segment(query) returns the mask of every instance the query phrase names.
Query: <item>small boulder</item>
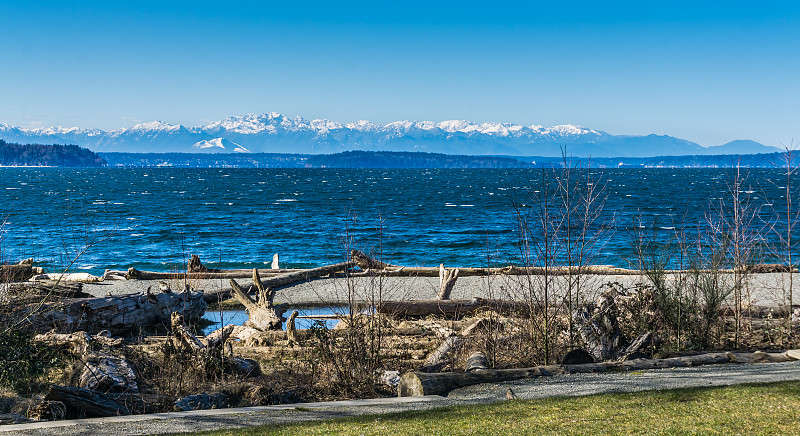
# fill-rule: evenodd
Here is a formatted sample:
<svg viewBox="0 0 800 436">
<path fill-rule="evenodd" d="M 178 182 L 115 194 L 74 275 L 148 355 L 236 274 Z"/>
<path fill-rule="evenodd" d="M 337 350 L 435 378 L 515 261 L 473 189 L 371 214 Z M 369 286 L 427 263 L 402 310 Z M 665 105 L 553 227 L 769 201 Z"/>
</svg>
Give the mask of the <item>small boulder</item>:
<svg viewBox="0 0 800 436">
<path fill-rule="evenodd" d="M 228 407 L 229 403 L 229 399 L 227 395 L 221 392 L 210 394 L 204 393 L 197 395 L 190 395 L 177 400 L 174 404 L 174 411 L 184 411 L 201 410 L 216 409 Z"/>
<path fill-rule="evenodd" d="M 576 348 L 567 353 L 563 358 L 561 364 L 569 365 L 574 364 L 584 364 L 595 363 L 595 360 L 592 354 L 581 348 Z"/>
</svg>

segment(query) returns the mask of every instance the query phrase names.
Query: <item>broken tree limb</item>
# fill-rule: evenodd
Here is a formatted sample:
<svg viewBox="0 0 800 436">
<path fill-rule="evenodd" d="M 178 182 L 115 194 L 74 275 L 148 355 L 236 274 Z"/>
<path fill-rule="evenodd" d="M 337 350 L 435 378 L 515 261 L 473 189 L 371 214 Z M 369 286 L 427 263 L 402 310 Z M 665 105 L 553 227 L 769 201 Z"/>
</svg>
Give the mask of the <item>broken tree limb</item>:
<svg viewBox="0 0 800 436">
<path fill-rule="evenodd" d="M 474 298 L 470 300 L 419 300 L 397 301 L 383 301 L 376 307 L 379 313 L 397 317 L 421 317 L 431 315 L 438 315 L 450 318 L 458 318 L 481 310 L 490 309 L 503 313 L 524 313 L 529 307 L 525 303 L 494 299 Z"/>
<path fill-rule="evenodd" d="M 260 330 L 281 330 L 283 320 L 280 314 L 273 305 L 274 289 L 265 286 L 261 280 L 257 270 L 253 268 L 253 282 L 258 292 L 258 300 L 256 301 L 245 292 L 241 288 L 234 279 L 230 279 L 230 283 L 233 290 L 233 295 L 245 308 L 248 314 L 248 321 L 244 324 Z"/>
<path fill-rule="evenodd" d="M 453 288 L 459 275 L 459 269 L 457 268 L 449 270 L 445 270 L 444 264 L 440 264 L 439 268 L 440 288 L 438 295 L 438 300 L 449 300 Z"/>
<path fill-rule="evenodd" d="M 550 365 L 519 369 L 481 370 L 470 372 L 425 373 L 421 372 L 410 372 L 403 375 L 398 385 L 398 396 L 442 395 L 461 387 L 483 383 L 489 383 L 562 374 L 589 373 L 616 371 L 636 371 L 648 369 L 660 369 L 678 367 L 690 367 L 713 364 L 734 363 L 752 363 L 790 361 L 794 360 L 786 352 L 776 353 L 755 352 L 755 353 L 721 352 L 662 359 L 638 359 L 629 361 L 564 365 Z"/>
</svg>

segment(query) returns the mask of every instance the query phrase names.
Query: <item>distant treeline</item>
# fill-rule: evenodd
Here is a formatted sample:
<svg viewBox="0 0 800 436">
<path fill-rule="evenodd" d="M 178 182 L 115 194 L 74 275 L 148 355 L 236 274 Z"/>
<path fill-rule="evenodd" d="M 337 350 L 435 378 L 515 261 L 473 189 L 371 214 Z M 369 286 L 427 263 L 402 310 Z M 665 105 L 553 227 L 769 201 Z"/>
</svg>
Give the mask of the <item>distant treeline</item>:
<svg viewBox="0 0 800 436">
<path fill-rule="evenodd" d="M 641 168 L 654 167 L 677 168 L 731 168 L 739 166 L 749 168 L 772 168 L 786 166 L 786 155 L 782 153 L 769 153 L 767 154 L 730 155 L 699 155 L 677 156 L 665 156 L 642 158 L 617 157 L 613 158 L 567 158 L 570 165 L 588 166 L 606 168 Z M 538 157 L 525 157 L 526 161 L 535 162 L 536 166 L 563 166 L 565 161 L 563 158 Z M 800 166 L 800 150 L 792 155 L 792 166 Z"/>
<path fill-rule="evenodd" d="M 115 152 L 103 152 L 99 154 L 107 161 L 109 166 L 146 167 L 168 166 L 197 168 L 230 167 L 255 168 L 304 168 L 309 155 L 274 153 L 139 153 Z"/>
<path fill-rule="evenodd" d="M 327 155 L 316 155 L 308 158 L 308 164 L 314 167 L 345 168 L 522 168 L 531 167 L 532 165 L 517 159 L 506 157 L 449 155 L 435 153 L 413 152 L 391 152 L 349 151 Z"/>
<path fill-rule="evenodd" d="M 106 161 L 91 150 L 74 145 L 58 145 L 28 144 L 8 143 L 0 138 L 0 165 L 7 166 L 48 166 L 71 167 L 96 167 L 105 165 Z"/>
<path fill-rule="evenodd" d="M 561 158 L 545 157 L 469 156 L 419 152 L 350 151 L 340 153 L 319 155 L 276 153 L 119 153 L 99 153 L 112 166 L 152 167 L 159 166 L 190 167 L 294 168 L 510 168 L 559 167 L 564 165 L 565 160 Z M 780 152 L 770 154 L 730 155 L 667 156 L 643 158 L 616 157 L 612 158 L 566 158 L 570 165 L 576 165 L 606 168 L 686 167 L 701 168 L 733 167 L 770 168 L 785 165 L 785 158 Z M 800 152 L 793 157 L 792 165 L 800 165 Z"/>
</svg>

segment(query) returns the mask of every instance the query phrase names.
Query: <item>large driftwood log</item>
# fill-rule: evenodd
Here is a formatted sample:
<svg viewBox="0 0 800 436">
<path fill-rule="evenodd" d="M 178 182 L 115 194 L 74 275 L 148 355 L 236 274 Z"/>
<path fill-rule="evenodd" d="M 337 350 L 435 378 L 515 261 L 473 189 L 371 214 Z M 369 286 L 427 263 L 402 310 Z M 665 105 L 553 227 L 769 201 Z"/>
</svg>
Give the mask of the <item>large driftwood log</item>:
<svg viewBox="0 0 800 436">
<path fill-rule="evenodd" d="M 128 279 L 145 280 L 163 280 L 167 279 L 172 280 L 211 279 L 250 278 L 253 269 L 218 270 L 220 272 L 164 272 L 142 271 L 130 267 L 125 277 Z M 308 271 L 301 269 L 261 269 L 260 272 L 264 277 L 271 277 L 284 274 Z"/>
<path fill-rule="evenodd" d="M 440 264 L 439 268 L 440 288 L 439 292 L 437 296 L 439 300 L 449 300 L 451 292 L 454 287 L 459 275 L 459 269 L 457 268 L 449 270 L 445 270 L 444 264 Z"/>
<path fill-rule="evenodd" d="M 353 267 L 355 264 L 351 262 L 344 262 L 342 263 L 334 264 L 306 270 L 257 270 L 260 278 L 264 271 L 271 275 L 266 278 L 260 279 L 261 285 L 265 288 L 271 288 L 276 290 L 282 287 L 308 281 L 347 270 Z M 233 285 L 231 288 L 227 288 L 214 291 L 205 292 L 205 297 L 207 302 L 214 302 L 229 298 L 233 292 Z M 284 273 L 279 273 L 282 271 L 289 271 Z M 253 270 L 249 270 L 251 275 Z M 276 271 L 279 272 L 276 276 Z"/>
<path fill-rule="evenodd" d="M 529 308 L 526 304 L 517 302 L 493 299 L 474 298 L 470 300 L 419 300 L 397 301 L 383 301 L 377 307 L 378 312 L 392 316 L 401 317 L 421 317 L 431 315 L 437 315 L 452 318 L 458 318 L 481 310 L 490 309 L 505 313 L 523 313 Z"/>
<path fill-rule="evenodd" d="M 65 298 L 84 298 L 91 297 L 91 295 L 82 291 L 83 284 L 74 282 L 56 281 L 37 281 L 33 282 L 28 282 L 8 283 L 7 288 L 10 296 L 15 297 L 24 297 L 29 296 L 37 298 L 51 296 Z"/>
<path fill-rule="evenodd" d="M 461 387 L 483 383 L 491 383 L 521 379 L 563 374 L 590 373 L 617 371 L 633 371 L 679 367 L 691 367 L 711 364 L 736 363 L 784 362 L 796 360 L 788 356 L 786 352 L 776 353 L 755 352 L 751 353 L 729 352 L 721 352 L 662 359 L 639 359 L 627 361 L 568 365 L 550 365 L 519 369 L 479 370 L 468 372 L 427 373 L 423 372 L 410 372 L 403 375 L 398 385 L 398 396 L 442 395 Z"/>
<path fill-rule="evenodd" d="M 129 415 L 130 411 L 123 405 L 118 403 L 105 394 L 94 392 L 87 389 L 71 387 L 57 386 L 52 386 L 44 399 L 50 401 L 59 401 L 65 404 L 70 416 L 81 417 L 104 417 L 124 415 Z"/>
<path fill-rule="evenodd" d="M 205 313 L 206 305 L 201 292 L 183 292 L 181 293 L 137 294 L 113 297 L 70 299 L 57 303 L 50 303 L 32 308 L 35 312 L 28 319 L 29 323 L 28 327 L 37 332 L 45 332 L 54 329 L 58 332 L 73 332 L 81 330 L 93 333 L 105 330 L 114 335 L 121 335 L 152 326 L 170 326 L 172 312 L 178 312 L 188 319 L 199 319 Z"/>
<path fill-rule="evenodd" d="M 244 325 L 253 327 L 260 330 L 280 330 L 283 322 L 282 314 L 273 305 L 275 290 L 269 287 L 265 287 L 260 278 L 257 270 L 253 269 L 252 273 L 253 275 L 252 280 L 257 291 L 258 299 L 257 301 L 252 298 L 245 292 L 241 288 L 235 280 L 231 278 L 230 283 L 233 290 L 233 295 L 245 308 L 248 314 L 248 320 Z"/>
</svg>

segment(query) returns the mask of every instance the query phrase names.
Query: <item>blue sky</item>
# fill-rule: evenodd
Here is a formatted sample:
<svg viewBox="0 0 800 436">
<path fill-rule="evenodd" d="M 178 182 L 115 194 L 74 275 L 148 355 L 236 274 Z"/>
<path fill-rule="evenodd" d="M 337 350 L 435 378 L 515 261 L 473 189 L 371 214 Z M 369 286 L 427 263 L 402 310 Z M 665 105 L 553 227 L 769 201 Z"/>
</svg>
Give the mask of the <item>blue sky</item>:
<svg viewBox="0 0 800 436">
<path fill-rule="evenodd" d="M 0 57 L 0 122 L 25 127 L 57 125 L 113 129 L 155 119 L 194 126 L 235 114 L 272 112 L 348 122 L 363 119 L 374 121 L 463 119 L 545 125 L 572 123 L 617 134 L 669 134 L 712 146 L 736 139 L 752 139 L 772 146 L 800 140 L 800 4 L 776 2 L 720 2 L 711 6 L 702 2 L 541 2 L 362 2 L 4 1 L 0 3 Z"/>
</svg>

